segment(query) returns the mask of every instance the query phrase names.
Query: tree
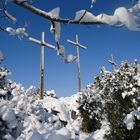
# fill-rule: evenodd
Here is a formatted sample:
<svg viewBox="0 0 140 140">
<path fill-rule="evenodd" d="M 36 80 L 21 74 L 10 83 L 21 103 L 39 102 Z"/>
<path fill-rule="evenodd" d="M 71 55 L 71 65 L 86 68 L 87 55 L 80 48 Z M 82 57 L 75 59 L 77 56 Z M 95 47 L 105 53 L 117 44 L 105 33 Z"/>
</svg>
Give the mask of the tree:
<svg viewBox="0 0 140 140">
<path fill-rule="evenodd" d="M 11 86 L 12 82 L 13 81 L 7 80 L 7 75 L 8 77 L 11 73 L 8 69 L 4 67 L 0 67 L 0 98 L 5 98 L 9 99 L 11 96 L 11 88 L 12 90 Z M 1 66 L 3 59 L 4 61 L 4 57 L 1 51 L 0 53 L 0 64 Z"/>
<path fill-rule="evenodd" d="M 116 71 L 112 73 L 108 71 L 105 70 L 105 68 L 102 68 L 101 75 L 99 76 L 95 79 L 95 83 L 93 84 L 88 85 L 83 97 L 79 101 L 81 104 L 80 108 L 79 108 L 83 119 L 82 126 L 82 130 L 86 132 L 89 132 L 94 131 L 100 128 L 103 122 L 106 121 L 109 126 L 109 132 L 106 132 L 106 136 L 108 140 L 119 140 L 117 139 L 126 140 L 138 140 L 140 137 L 140 124 L 139 126 L 140 120 L 140 104 L 139 100 L 140 96 L 140 66 L 137 61 L 136 59 L 134 62 L 129 64 L 128 62 L 122 62 L 120 66 Z"/>
</svg>

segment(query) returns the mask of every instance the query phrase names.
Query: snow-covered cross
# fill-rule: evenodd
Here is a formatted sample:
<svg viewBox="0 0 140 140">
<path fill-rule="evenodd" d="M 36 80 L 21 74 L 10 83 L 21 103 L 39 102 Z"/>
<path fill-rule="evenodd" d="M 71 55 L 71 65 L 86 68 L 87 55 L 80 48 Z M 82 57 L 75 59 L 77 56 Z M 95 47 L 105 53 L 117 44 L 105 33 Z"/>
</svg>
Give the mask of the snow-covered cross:
<svg viewBox="0 0 140 140">
<path fill-rule="evenodd" d="M 111 55 L 111 60 L 108 60 L 108 61 L 112 66 L 112 71 L 115 72 L 115 68 L 117 65 L 115 61 L 114 60 L 113 55 Z"/>
<path fill-rule="evenodd" d="M 41 41 L 34 38 L 30 37 L 29 38 L 30 41 L 38 44 L 41 45 L 40 61 L 40 99 L 44 99 L 43 98 L 44 94 L 43 96 L 44 88 L 44 48 L 45 46 L 52 49 L 55 49 L 55 46 L 52 45 L 45 42 L 45 34 L 46 33 L 42 32 L 42 36 Z"/>
<path fill-rule="evenodd" d="M 79 52 L 79 48 L 86 49 L 86 47 L 80 44 L 79 44 L 78 40 L 78 36 L 76 33 L 76 42 L 69 40 L 67 40 L 68 42 L 76 46 L 76 53 L 77 61 L 78 75 L 78 92 L 81 92 L 81 83 L 80 70 L 80 61 Z"/>
</svg>

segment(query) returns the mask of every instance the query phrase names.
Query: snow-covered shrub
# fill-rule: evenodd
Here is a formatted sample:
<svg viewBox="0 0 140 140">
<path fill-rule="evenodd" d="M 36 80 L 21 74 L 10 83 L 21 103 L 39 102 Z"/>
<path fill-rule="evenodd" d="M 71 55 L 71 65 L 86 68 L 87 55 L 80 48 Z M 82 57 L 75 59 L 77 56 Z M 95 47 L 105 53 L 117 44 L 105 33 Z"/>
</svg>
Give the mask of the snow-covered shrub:
<svg viewBox="0 0 140 140">
<path fill-rule="evenodd" d="M 1 97 L 9 99 L 11 96 L 11 86 L 12 82 L 9 80 L 7 80 L 7 76 L 8 76 L 12 73 L 6 68 L 1 66 L 0 69 L 0 98 L 3 98 Z M 2 63 L 3 59 L 4 59 L 2 55 L 0 55 L 0 66 Z"/>
<path fill-rule="evenodd" d="M 0 99 L 0 138 L 2 138 L 2 140 L 35 140 L 35 139 L 39 140 L 43 140 L 48 139 L 46 140 L 65 139 L 76 139 L 80 134 L 80 130 L 81 118 L 79 115 L 77 99 L 77 95 L 73 95 L 72 97 L 58 98 L 53 97 L 46 95 L 43 100 L 40 100 L 39 96 L 36 95 L 37 90 L 36 88 L 32 86 L 25 90 L 20 84 L 15 84 L 15 88 L 11 91 L 13 96 L 10 100 Z M 71 115 L 72 110 L 76 113 L 77 117 L 73 119 Z M 49 91 L 46 93 L 53 93 L 53 95 L 55 95 L 54 91 Z"/>
<path fill-rule="evenodd" d="M 100 123 L 104 120 L 108 122 L 109 124 L 110 129 L 109 133 L 106 133 L 106 138 L 109 140 L 119 140 L 117 139 L 126 140 L 132 139 L 134 140 L 138 140 L 140 137 L 140 109 L 139 111 L 140 103 L 140 66 L 136 60 L 134 62 L 130 64 L 126 62 L 122 62 L 119 69 L 117 70 L 113 73 L 109 72 L 102 68 L 101 75 L 97 77 L 96 76 L 95 83 L 93 84 L 88 85 L 82 100 L 80 100 L 82 110 L 81 114 L 83 119 L 83 124 L 82 128 L 84 127 L 91 128 L 91 124 L 94 128 L 85 130 L 83 131 L 89 132 L 95 130 L 100 127 Z M 90 119 L 94 117 L 94 120 Z"/>
<path fill-rule="evenodd" d="M 80 100 L 80 105 L 79 109 L 83 120 L 82 121 L 82 131 L 87 132 L 91 132 L 95 131 L 100 128 L 101 124 L 102 113 L 102 109 L 101 102 L 100 103 L 101 98 L 99 94 L 98 95 L 96 91 L 93 87 L 93 89 L 90 88 L 90 85 L 85 92 L 84 94 L 83 92 L 82 98 Z"/>
</svg>

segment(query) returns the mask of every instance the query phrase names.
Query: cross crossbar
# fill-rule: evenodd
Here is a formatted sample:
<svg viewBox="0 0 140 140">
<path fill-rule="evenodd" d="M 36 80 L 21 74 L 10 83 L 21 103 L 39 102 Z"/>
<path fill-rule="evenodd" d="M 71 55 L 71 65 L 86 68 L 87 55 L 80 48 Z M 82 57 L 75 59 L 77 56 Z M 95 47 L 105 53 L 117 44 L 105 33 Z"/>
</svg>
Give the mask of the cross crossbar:
<svg viewBox="0 0 140 140">
<path fill-rule="evenodd" d="M 42 43 L 41 41 L 31 37 L 29 37 L 29 39 L 30 41 L 40 45 L 47 46 L 48 48 L 55 49 L 55 46 L 52 45 L 48 43 L 44 42 Z"/>
<path fill-rule="evenodd" d="M 87 49 L 88 48 L 80 44 L 75 42 L 68 39 L 67 41 L 72 44 L 76 46 L 78 46 L 83 49 Z"/>
</svg>

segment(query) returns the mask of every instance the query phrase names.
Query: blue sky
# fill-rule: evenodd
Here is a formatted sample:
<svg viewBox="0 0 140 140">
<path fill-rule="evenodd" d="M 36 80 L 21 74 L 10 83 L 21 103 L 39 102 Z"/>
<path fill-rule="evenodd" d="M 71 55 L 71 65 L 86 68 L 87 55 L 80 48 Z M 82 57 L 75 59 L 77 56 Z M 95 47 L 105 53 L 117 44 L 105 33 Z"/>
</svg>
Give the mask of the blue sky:
<svg viewBox="0 0 140 140">
<path fill-rule="evenodd" d="M 79 35 L 79 42 L 87 47 L 87 50 L 80 50 L 81 66 L 81 70 L 82 88 L 84 89 L 86 85 L 94 81 L 94 76 L 98 76 L 101 66 L 105 66 L 107 70 L 111 70 L 111 66 L 109 65 L 108 60 L 111 54 L 113 54 L 117 64 L 120 64 L 122 60 L 126 60 L 131 63 L 136 57 L 140 62 L 140 32 L 134 32 L 129 30 L 125 28 L 120 28 L 110 27 L 106 25 L 99 26 L 93 25 L 88 26 L 82 25 L 62 25 L 61 39 L 61 43 L 66 47 L 66 54 L 75 53 L 75 48 L 66 42 L 66 39 L 75 39 L 75 34 L 78 33 Z M 33 85 L 37 87 L 39 86 L 40 50 L 40 46 L 33 44 L 26 38 L 20 41 L 15 37 L 10 36 L 6 33 L 0 32 L 0 50 L 2 51 L 6 58 L 4 65 L 11 70 L 12 74 L 9 78 L 16 82 L 21 84 L 26 87 Z M 64 64 L 62 60 L 57 56 L 55 52 L 45 47 L 45 89 L 48 90 L 55 89 L 57 96 L 69 96 L 77 92 L 77 68 L 76 63 L 68 64 Z M 62 1 L 58 0 L 41 0 L 35 2 L 34 5 L 44 10 L 49 11 L 54 8 L 59 7 L 61 8 L 60 16 L 66 18 L 74 18 L 74 13 L 79 10 L 83 9 L 87 9 L 96 15 L 104 12 L 108 14 L 113 14 L 115 9 L 118 7 L 124 6 L 128 8 L 135 4 L 130 0 L 113 0 L 107 1 L 97 0 L 95 4 L 91 10 L 90 5 L 91 1 L 89 0 L 84 1 L 80 0 L 66 0 Z M 28 25 L 27 30 L 30 36 L 34 37 L 39 39 L 41 36 L 41 32 L 44 31 L 46 35 L 46 41 L 55 45 L 53 33 L 52 35 L 49 30 L 50 24 L 48 21 L 25 10 L 12 4 L 8 5 L 9 10 L 16 14 L 18 22 L 18 25 L 12 25 L 13 27 L 22 26 L 25 24 L 25 21 L 30 24 Z M 5 26 L 11 26 L 11 24 L 2 20 L 0 22 Z"/>
</svg>

